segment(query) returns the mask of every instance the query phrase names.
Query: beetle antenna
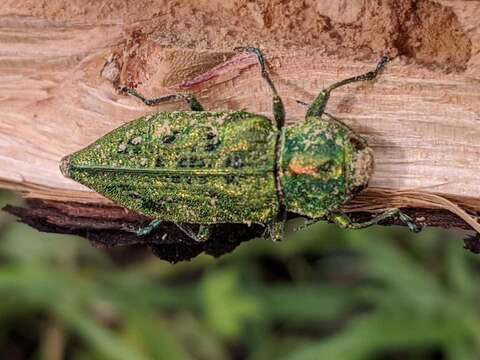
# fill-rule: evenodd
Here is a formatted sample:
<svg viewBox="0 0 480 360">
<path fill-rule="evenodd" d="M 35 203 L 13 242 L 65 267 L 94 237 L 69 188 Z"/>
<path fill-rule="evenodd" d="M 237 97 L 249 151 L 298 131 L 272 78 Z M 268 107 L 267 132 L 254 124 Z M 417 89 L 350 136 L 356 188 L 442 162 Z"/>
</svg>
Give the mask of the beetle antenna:
<svg viewBox="0 0 480 360">
<path fill-rule="evenodd" d="M 327 104 L 330 97 L 330 92 L 335 89 L 342 86 L 355 82 L 362 81 L 367 81 L 375 79 L 379 75 L 386 65 L 390 60 L 387 56 L 383 56 L 377 64 L 376 68 L 373 70 L 363 74 L 345 79 L 335 83 L 325 89 L 321 91 L 317 97 L 307 110 L 306 117 L 310 117 L 315 116 L 319 117 L 323 114 Z"/>
</svg>

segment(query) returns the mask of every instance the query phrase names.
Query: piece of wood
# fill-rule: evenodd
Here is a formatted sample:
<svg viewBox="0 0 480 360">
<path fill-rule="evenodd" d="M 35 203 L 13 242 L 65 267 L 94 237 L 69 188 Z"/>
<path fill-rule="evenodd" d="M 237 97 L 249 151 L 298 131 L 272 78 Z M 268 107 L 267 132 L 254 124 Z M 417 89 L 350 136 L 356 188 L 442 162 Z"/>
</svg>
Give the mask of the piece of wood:
<svg viewBox="0 0 480 360">
<path fill-rule="evenodd" d="M 82 204 L 112 206 L 108 200 L 61 175 L 58 168 L 59 160 L 65 155 L 80 149 L 109 131 L 141 115 L 154 111 L 167 111 L 186 108 L 180 103 L 165 105 L 152 109 L 116 92 L 115 87 L 121 83 L 138 86 L 138 90 L 149 96 L 157 96 L 177 91 L 194 92 L 207 110 L 242 109 L 271 117 L 271 97 L 253 57 L 224 50 L 222 45 L 205 50 L 190 44 L 179 36 L 166 37 L 158 19 L 129 24 L 125 21 L 55 21 L 26 16 L 0 15 L 0 187 L 20 190 L 29 198 Z M 447 34 L 454 40 L 438 35 L 438 47 L 443 55 L 431 54 L 433 60 L 429 63 L 427 54 L 415 50 L 416 45 L 405 42 L 403 50 L 387 50 L 397 55 L 377 81 L 339 88 L 332 96 L 327 110 L 367 138 L 375 152 L 376 168 L 370 188 L 346 208 L 369 211 L 394 205 L 417 208 L 435 207 L 413 197 L 403 198 L 398 192 L 405 189 L 440 195 L 453 201 L 473 213 L 480 211 L 480 160 L 480 29 L 478 22 L 480 7 L 477 2 L 445 0 L 427 3 L 446 17 L 453 30 Z M 272 77 L 286 105 L 288 125 L 301 121 L 306 109 L 295 100 L 310 102 L 322 88 L 334 82 L 372 69 L 382 50 L 360 51 L 362 62 L 340 51 L 345 44 L 337 45 L 340 55 L 333 55 L 328 49 L 306 44 L 303 48 L 283 46 L 273 50 L 271 42 L 265 46 Z M 330 16 L 331 24 L 323 31 L 328 35 L 349 27 L 334 18 L 334 14 L 320 14 L 319 20 Z M 418 27 L 436 26 L 424 21 Z M 452 54 L 444 43 L 451 40 Z M 317 11 L 332 11 L 317 5 Z M 231 31 L 225 27 L 218 37 Z M 263 35 L 259 33 L 256 38 L 260 44 Z M 202 18 L 206 26 L 216 27 Z"/>
</svg>

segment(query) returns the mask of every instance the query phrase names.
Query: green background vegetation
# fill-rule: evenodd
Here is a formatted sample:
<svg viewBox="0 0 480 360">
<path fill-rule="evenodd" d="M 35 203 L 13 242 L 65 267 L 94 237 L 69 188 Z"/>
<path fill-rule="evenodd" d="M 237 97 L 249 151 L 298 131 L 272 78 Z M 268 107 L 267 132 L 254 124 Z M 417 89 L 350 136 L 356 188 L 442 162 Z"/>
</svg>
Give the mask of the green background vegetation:
<svg viewBox="0 0 480 360">
<path fill-rule="evenodd" d="M 15 221 L 11 216 L 0 212 L 0 355 L 9 359 L 252 359 L 304 360 L 309 359 L 433 359 L 470 360 L 480 356 L 479 259 L 462 249 L 461 235 L 432 229 L 415 236 L 403 228 L 378 226 L 367 230 L 343 231 L 332 225 L 322 224 L 300 233 L 281 243 L 258 240 L 245 243 L 232 253 L 219 259 L 201 256 L 192 261 L 171 265 L 142 252 L 125 249 L 108 251 L 93 249 L 86 240 L 75 237 L 40 233 Z M 0 191 L 0 205 L 16 201 L 15 195 Z"/>
</svg>

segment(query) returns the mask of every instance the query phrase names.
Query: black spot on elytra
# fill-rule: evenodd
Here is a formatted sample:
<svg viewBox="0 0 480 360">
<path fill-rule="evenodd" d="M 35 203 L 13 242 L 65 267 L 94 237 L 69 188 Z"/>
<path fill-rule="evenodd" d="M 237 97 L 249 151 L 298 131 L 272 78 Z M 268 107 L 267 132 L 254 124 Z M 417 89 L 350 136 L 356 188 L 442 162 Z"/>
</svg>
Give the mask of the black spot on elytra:
<svg viewBox="0 0 480 360">
<path fill-rule="evenodd" d="M 209 181 L 208 180 L 207 176 L 200 176 L 196 177 L 196 182 L 200 184 L 205 184 Z"/>
<path fill-rule="evenodd" d="M 185 168 L 189 166 L 190 164 L 189 159 L 185 158 L 182 158 L 178 160 L 177 165 L 180 168 Z"/>
<path fill-rule="evenodd" d="M 209 142 L 204 146 L 204 150 L 208 152 L 209 152 L 213 151 L 217 149 L 220 143 L 221 142 Z"/>
<path fill-rule="evenodd" d="M 201 167 L 205 167 L 205 162 L 204 160 L 194 156 L 195 157 L 186 158 L 182 158 L 178 160 L 177 165 L 180 168 L 184 168 L 188 167 L 193 168 Z"/>
<path fill-rule="evenodd" d="M 135 199 L 139 199 L 143 197 L 138 193 L 134 187 L 128 184 L 123 184 L 113 183 L 115 184 L 110 184 L 106 186 L 105 187 L 105 191 L 110 194 L 117 194 L 124 197 L 130 197 Z"/>
<path fill-rule="evenodd" d="M 226 159 L 225 162 L 225 166 L 228 167 L 232 167 L 236 169 L 242 168 L 244 165 L 243 159 L 242 159 L 240 155 L 236 154 L 234 154 Z"/>
<path fill-rule="evenodd" d="M 155 166 L 155 167 L 160 168 L 162 168 L 164 166 L 164 162 L 162 158 L 158 157 L 157 159 L 156 157 Z"/>
<path fill-rule="evenodd" d="M 205 151 L 213 151 L 218 148 L 220 142 L 218 138 L 218 135 L 212 132 L 208 132 L 205 136 L 206 141 L 206 145 L 204 147 Z"/>
<path fill-rule="evenodd" d="M 235 176 L 231 175 L 226 175 L 225 178 L 225 183 L 229 185 L 231 185 L 235 183 L 236 183 L 236 179 Z"/>
<path fill-rule="evenodd" d="M 162 138 L 162 142 L 165 144 L 169 144 L 175 141 L 179 132 L 177 131 L 173 131 L 171 134 L 167 135 L 166 135 Z"/>
<path fill-rule="evenodd" d="M 162 210 L 162 206 L 158 202 L 151 199 L 152 198 L 147 198 L 142 200 L 142 208 L 143 208 L 150 211 L 151 212 L 159 212 Z"/>
<path fill-rule="evenodd" d="M 196 157 L 192 157 L 190 160 L 190 166 L 193 167 L 205 167 L 205 161 L 203 159 Z"/>
<path fill-rule="evenodd" d="M 182 177 L 178 176 L 172 176 L 171 175 L 170 180 L 172 183 L 176 183 L 177 184 L 182 182 Z"/>
<path fill-rule="evenodd" d="M 140 146 L 136 146 L 130 145 L 127 147 L 127 151 L 128 155 L 139 155 L 137 154 L 141 153 L 142 149 Z"/>
<path fill-rule="evenodd" d="M 164 137 L 163 136 L 162 142 L 166 144 L 172 143 L 175 139 L 176 137 L 173 135 L 168 135 Z"/>
</svg>

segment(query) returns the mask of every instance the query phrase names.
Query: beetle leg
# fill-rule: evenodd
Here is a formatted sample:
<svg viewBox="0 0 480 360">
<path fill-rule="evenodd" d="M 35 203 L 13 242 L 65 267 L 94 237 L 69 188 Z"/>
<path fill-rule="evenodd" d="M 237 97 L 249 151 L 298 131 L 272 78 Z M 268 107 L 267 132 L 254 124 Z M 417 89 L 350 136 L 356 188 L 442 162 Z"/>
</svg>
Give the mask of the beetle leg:
<svg viewBox="0 0 480 360">
<path fill-rule="evenodd" d="M 197 241 L 203 242 L 208 240 L 211 234 L 211 226 L 207 225 L 200 225 L 200 226 L 197 232 L 196 237 Z"/>
<path fill-rule="evenodd" d="M 406 224 L 410 231 L 416 233 L 420 232 L 422 228 L 416 225 L 410 217 L 397 208 L 389 209 L 368 221 L 360 223 L 356 223 L 351 220 L 344 212 L 337 211 L 329 215 L 327 218 L 342 228 L 349 229 L 360 229 L 368 227 L 377 224 L 381 221 L 394 216 L 398 216 L 401 221 Z M 319 222 L 324 221 L 324 219 L 311 219 L 306 221 L 294 229 L 295 232 L 306 229 L 306 228 Z"/>
<path fill-rule="evenodd" d="M 276 218 L 272 219 L 267 225 L 265 231 L 263 235 L 264 238 L 268 238 L 273 241 L 279 241 L 283 240 L 285 233 L 285 226 L 287 219 L 287 212 L 283 207 L 279 213 Z"/>
<path fill-rule="evenodd" d="M 266 68 L 265 60 L 263 54 L 259 48 L 252 47 L 248 47 L 244 48 L 241 47 L 234 49 L 252 53 L 256 56 L 261 68 L 261 74 L 262 78 L 266 81 L 272 92 L 273 96 L 273 112 L 275 121 L 278 129 L 283 128 L 285 121 L 285 110 L 283 102 L 276 89 L 274 85 Z"/>
<path fill-rule="evenodd" d="M 341 212 L 335 212 L 330 215 L 329 218 L 331 220 L 339 226 L 343 228 L 352 229 L 360 229 L 368 227 L 376 224 L 381 221 L 394 216 L 398 216 L 403 223 L 408 226 L 409 230 L 415 233 L 421 232 L 421 227 L 417 226 L 409 216 L 397 208 L 391 208 L 369 220 L 364 222 L 358 223 L 353 222 L 345 213 Z"/>
<path fill-rule="evenodd" d="M 135 231 L 136 235 L 141 236 L 149 235 L 149 234 L 161 225 L 161 220 L 156 219 L 152 221 L 151 221 L 149 225 L 145 227 L 139 229 Z"/>
<path fill-rule="evenodd" d="M 204 111 L 203 107 L 197 99 L 193 95 L 189 94 L 176 94 L 168 95 L 156 98 L 148 99 L 139 93 L 135 89 L 124 86 L 120 86 L 119 90 L 126 93 L 139 99 L 146 105 L 150 106 L 154 106 L 158 105 L 162 103 L 182 100 L 186 101 L 192 111 Z"/>
<path fill-rule="evenodd" d="M 282 240 L 284 236 L 285 222 L 275 219 L 268 223 L 266 227 L 265 231 L 263 235 L 264 238 L 269 239 L 275 242 L 277 241 L 281 241 Z"/>
<path fill-rule="evenodd" d="M 335 89 L 350 83 L 361 81 L 367 81 L 375 79 L 382 70 L 387 62 L 389 61 L 389 58 L 384 56 L 378 63 L 375 69 L 364 74 L 348 78 L 333 84 L 325 89 L 321 91 L 317 97 L 307 110 L 306 117 L 321 116 L 324 112 L 326 106 L 330 97 L 330 92 Z"/>
<path fill-rule="evenodd" d="M 176 226 L 183 232 L 191 238 L 196 241 L 201 242 L 208 240 L 210 233 L 210 226 L 206 225 L 200 225 L 200 226 L 196 234 L 192 231 L 189 227 L 175 223 Z M 135 231 L 137 236 L 145 236 L 150 234 L 157 228 L 161 225 L 162 221 L 158 219 L 155 219 L 147 226 L 139 229 Z"/>
<path fill-rule="evenodd" d="M 208 240 L 211 231 L 210 226 L 206 225 L 200 225 L 200 226 L 196 234 L 192 230 L 190 227 L 176 223 L 174 224 L 183 232 L 193 240 L 199 242 L 203 242 Z"/>
</svg>

